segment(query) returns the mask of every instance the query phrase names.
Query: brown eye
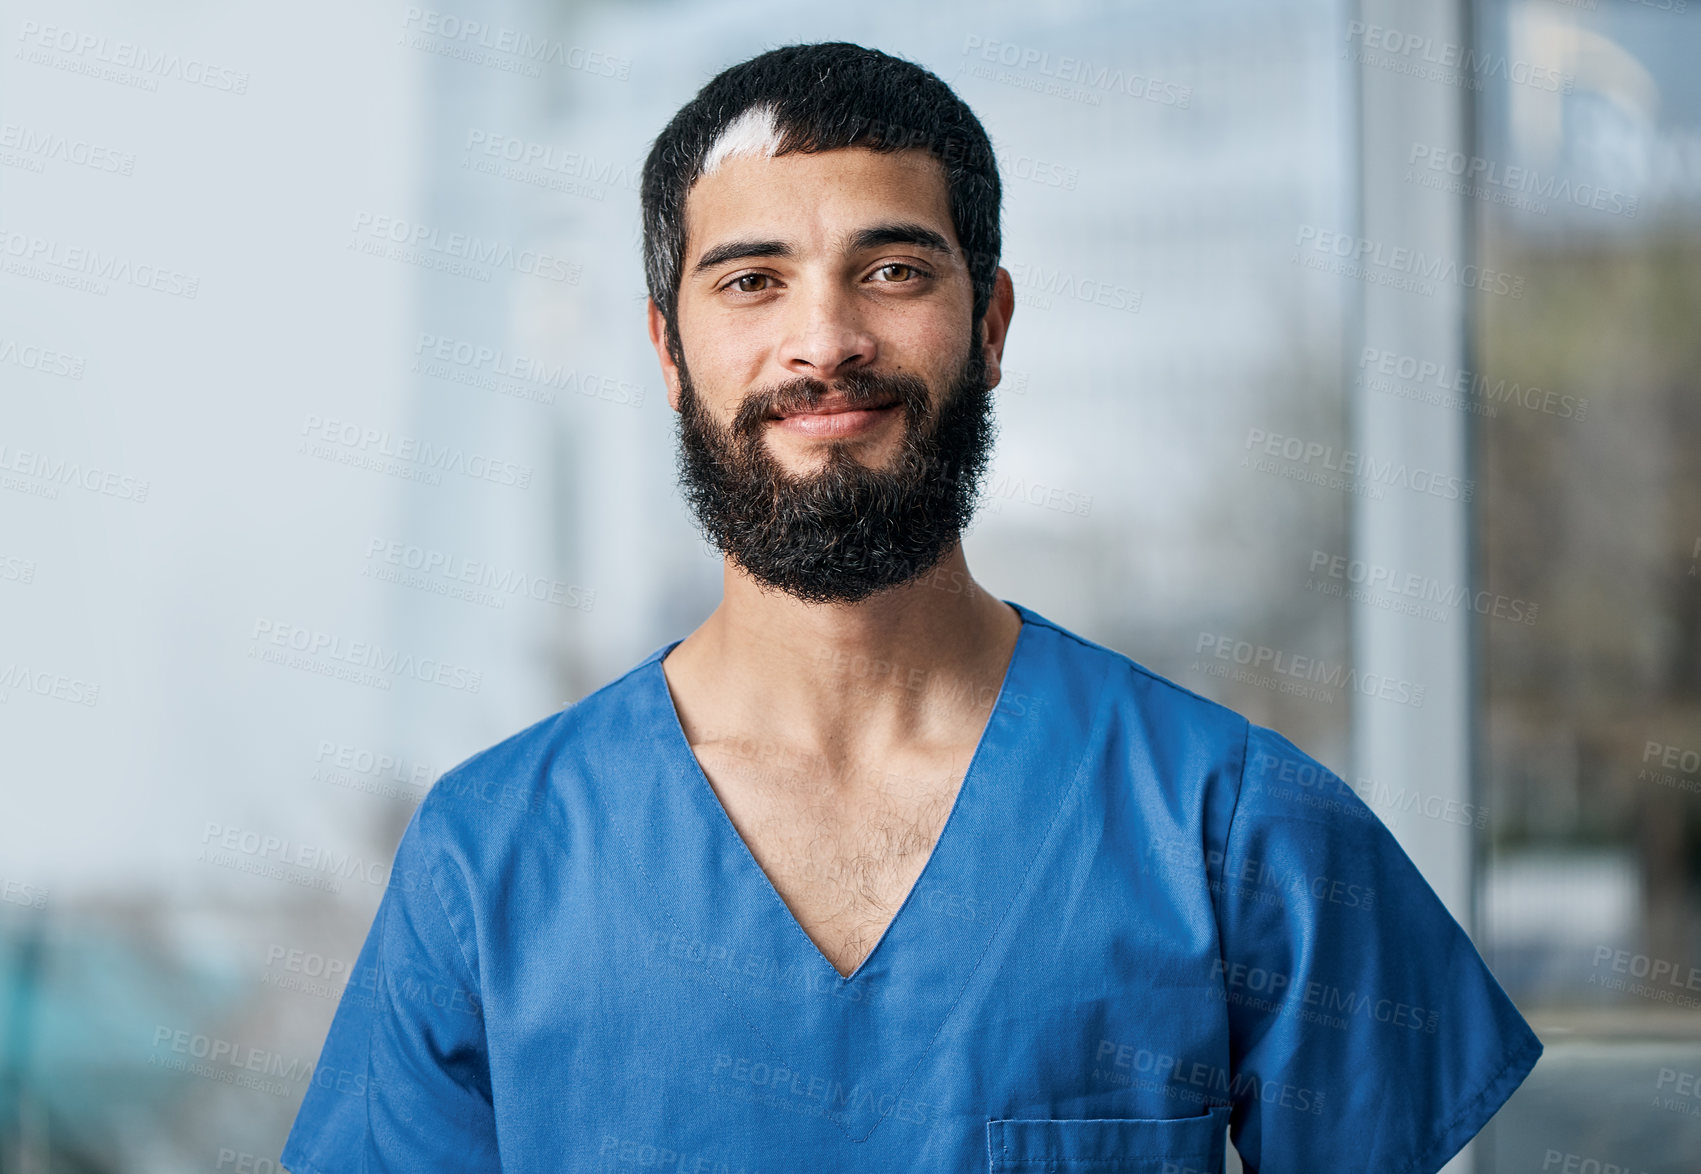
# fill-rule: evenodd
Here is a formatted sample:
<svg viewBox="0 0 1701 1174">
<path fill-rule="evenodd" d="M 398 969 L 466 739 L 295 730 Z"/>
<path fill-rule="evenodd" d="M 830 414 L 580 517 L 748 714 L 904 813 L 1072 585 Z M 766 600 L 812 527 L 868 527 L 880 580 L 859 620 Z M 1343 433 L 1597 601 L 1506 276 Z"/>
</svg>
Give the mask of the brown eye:
<svg viewBox="0 0 1701 1174">
<path fill-rule="evenodd" d="M 919 272 L 915 267 L 902 263 L 889 263 L 880 267 L 876 272 L 883 273 L 893 270 L 901 271 L 899 276 L 886 278 L 887 281 L 894 281 L 900 283 L 909 281 Z"/>
<path fill-rule="evenodd" d="M 761 292 L 763 287 L 752 288 L 745 283 L 752 282 L 765 282 L 769 279 L 766 274 L 747 274 L 735 279 L 730 285 L 739 292 L 750 293 Z"/>
</svg>

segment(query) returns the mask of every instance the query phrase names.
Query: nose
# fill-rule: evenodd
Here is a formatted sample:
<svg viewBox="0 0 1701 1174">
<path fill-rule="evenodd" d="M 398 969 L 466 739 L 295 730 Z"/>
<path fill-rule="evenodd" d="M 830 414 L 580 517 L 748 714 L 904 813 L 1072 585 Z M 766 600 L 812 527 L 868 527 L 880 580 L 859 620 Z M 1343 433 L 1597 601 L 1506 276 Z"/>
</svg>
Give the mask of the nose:
<svg viewBox="0 0 1701 1174">
<path fill-rule="evenodd" d="M 811 377 L 830 382 L 850 371 L 871 365 L 876 359 L 876 342 L 861 320 L 852 294 L 829 284 L 809 291 L 792 299 L 793 316 L 781 351 L 782 361 L 790 375 Z"/>
</svg>

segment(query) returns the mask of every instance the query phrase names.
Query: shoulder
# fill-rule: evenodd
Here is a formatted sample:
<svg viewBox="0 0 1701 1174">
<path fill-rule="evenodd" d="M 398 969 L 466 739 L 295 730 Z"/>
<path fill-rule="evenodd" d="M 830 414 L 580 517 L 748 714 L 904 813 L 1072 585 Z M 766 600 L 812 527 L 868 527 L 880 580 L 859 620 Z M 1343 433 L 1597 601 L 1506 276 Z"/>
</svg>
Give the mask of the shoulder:
<svg viewBox="0 0 1701 1174">
<path fill-rule="evenodd" d="M 1138 736 L 1155 747 L 1190 758 L 1231 759 L 1238 771 L 1253 731 L 1260 730 L 1235 710 L 1192 691 L 1118 651 L 1080 635 L 1023 607 L 1023 616 L 1060 678 L 1071 678 L 1091 686 L 1108 735 Z"/>
<path fill-rule="evenodd" d="M 482 872 L 517 841 L 537 838 L 566 817 L 562 791 L 596 775 L 590 768 L 592 759 L 609 755 L 611 748 L 636 746 L 646 717 L 640 712 L 654 706 L 645 694 L 643 673 L 662 654 L 658 651 L 614 680 L 576 702 L 537 721 L 457 764 L 438 778 L 420 804 L 404 834 L 401 852 L 411 848 L 429 858 L 455 857 L 471 872 Z"/>
<path fill-rule="evenodd" d="M 1219 860 L 1231 830 L 1261 834 L 1274 825 L 1304 824 L 1353 839 L 1380 825 L 1374 813 L 1347 782 L 1285 736 L 1150 669 L 1122 653 L 1081 636 L 1024 608 L 1024 616 L 1036 641 L 1035 657 L 1051 674 L 1050 684 L 1041 688 L 1043 708 L 1052 693 L 1093 713 L 1094 741 L 1110 774 L 1125 778 L 1147 805 L 1165 809 L 1183 825 L 1200 820 L 1197 830 L 1207 853 Z"/>
</svg>

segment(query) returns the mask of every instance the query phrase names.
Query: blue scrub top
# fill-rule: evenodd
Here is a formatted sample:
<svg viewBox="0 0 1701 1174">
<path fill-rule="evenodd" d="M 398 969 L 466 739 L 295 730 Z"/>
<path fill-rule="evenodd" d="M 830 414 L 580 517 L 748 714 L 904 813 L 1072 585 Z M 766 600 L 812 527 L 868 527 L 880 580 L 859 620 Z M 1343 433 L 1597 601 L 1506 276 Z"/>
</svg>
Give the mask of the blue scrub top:
<svg viewBox="0 0 1701 1174">
<path fill-rule="evenodd" d="M 1542 1049 L 1469 940 L 1383 825 L 1345 783 L 1280 736 L 1014 604 L 1024 622 L 997 701 L 932 856 L 876 948 L 844 979 L 797 924 L 732 824 L 693 756 L 671 701 L 658 650 L 616 682 L 464 762 L 436 783 L 404 832 L 386 890 L 281 1157 L 293 1174 L 568 1171 L 776 1174 L 864 1171 L 1216 1174 L 1228 1126 L 1249 1172 L 1281 1174 L 1355 1170 L 1432 1174 L 1487 1121 L 1533 1067 Z"/>
</svg>

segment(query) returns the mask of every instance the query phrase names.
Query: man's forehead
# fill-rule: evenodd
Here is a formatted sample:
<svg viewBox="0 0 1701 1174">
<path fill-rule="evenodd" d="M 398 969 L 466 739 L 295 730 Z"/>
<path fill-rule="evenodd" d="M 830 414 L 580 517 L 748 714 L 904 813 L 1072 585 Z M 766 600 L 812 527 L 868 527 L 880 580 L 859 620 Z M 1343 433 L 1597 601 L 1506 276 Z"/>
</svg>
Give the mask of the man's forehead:
<svg viewBox="0 0 1701 1174">
<path fill-rule="evenodd" d="M 932 153 L 914 147 L 890 152 L 854 146 L 823 151 L 769 155 L 765 149 L 748 149 L 722 155 L 714 171 L 699 177 L 688 192 L 685 209 L 688 259 L 715 243 L 707 237 L 758 230 L 769 234 L 790 235 L 805 231 L 833 213 L 869 219 L 929 222 L 955 246 L 956 237 L 950 213 L 947 178 L 943 164 Z M 844 241 L 857 226 L 843 225 L 835 233 Z"/>
</svg>

